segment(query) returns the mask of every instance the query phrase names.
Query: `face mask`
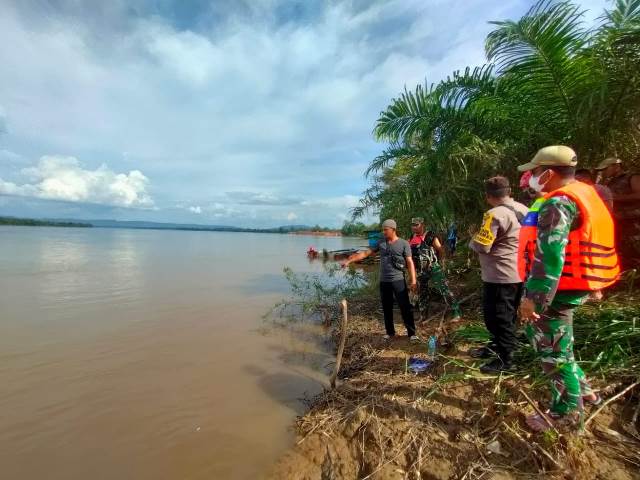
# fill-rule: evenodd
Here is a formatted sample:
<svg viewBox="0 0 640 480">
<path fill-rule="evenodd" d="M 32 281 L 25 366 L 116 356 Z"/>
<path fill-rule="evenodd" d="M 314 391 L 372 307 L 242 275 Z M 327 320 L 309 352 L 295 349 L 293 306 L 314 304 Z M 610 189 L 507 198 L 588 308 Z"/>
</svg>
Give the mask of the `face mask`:
<svg viewBox="0 0 640 480">
<path fill-rule="evenodd" d="M 548 184 L 548 180 L 542 183 L 538 180 L 549 170 L 546 170 L 537 176 L 531 176 L 529 180 L 529 187 L 536 192 L 542 192 L 547 182 Z"/>
</svg>

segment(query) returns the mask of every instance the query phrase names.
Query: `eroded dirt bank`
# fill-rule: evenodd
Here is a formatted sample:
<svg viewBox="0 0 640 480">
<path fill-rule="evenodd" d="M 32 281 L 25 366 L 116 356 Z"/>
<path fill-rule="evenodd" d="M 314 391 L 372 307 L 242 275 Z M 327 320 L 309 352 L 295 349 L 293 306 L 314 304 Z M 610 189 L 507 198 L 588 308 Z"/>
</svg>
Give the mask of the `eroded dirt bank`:
<svg viewBox="0 0 640 480">
<path fill-rule="evenodd" d="M 314 399 L 307 414 L 297 420 L 297 444 L 275 465 L 269 479 L 492 479 L 551 478 L 602 479 L 611 480 L 640 479 L 640 444 L 637 424 L 631 424 L 639 399 L 631 394 L 608 406 L 592 421 L 583 435 L 564 431 L 533 435 L 525 427 L 524 416 L 534 411 L 519 390 L 523 390 L 542 406 L 546 390 L 540 381 L 526 376 L 488 377 L 481 374 L 466 352 L 470 346 L 459 340 L 441 348 L 437 366 L 427 374 L 414 375 L 406 369 L 409 356 L 425 356 L 426 345 L 411 345 L 402 337 L 390 344 L 383 342 L 377 312 L 366 312 L 361 305 L 353 305 L 338 389 L 325 392 Z M 438 328 L 438 322 L 419 325 L 419 333 L 424 339 Z M 621 390 L 623 385 L 615 383 L 600 393 L 606 398 Z M 585 419 L 595 412 L 595 406 L 585 411 Z M 595 379 L 594 386 L 602 388 L 603 382 Z M 456 336 L 440 335 L 445 342 Z"/>
</svg>

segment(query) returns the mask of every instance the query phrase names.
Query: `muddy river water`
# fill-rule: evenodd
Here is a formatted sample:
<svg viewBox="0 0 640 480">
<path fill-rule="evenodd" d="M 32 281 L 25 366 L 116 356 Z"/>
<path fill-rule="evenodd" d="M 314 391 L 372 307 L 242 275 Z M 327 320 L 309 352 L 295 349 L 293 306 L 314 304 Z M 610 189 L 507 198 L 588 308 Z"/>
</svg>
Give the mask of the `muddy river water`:
<svg viewBox="0 0 640 480">
<path fill-rule="evenodd" d="M 0 463 L 3 479 L 235 479 L 258 478 L 292 442 L 291 424 L 304 407 L 300 399 L 318 392 L 325 381 L 324 367 L 330 360 L 318 336 L 306 330 L 264 331 L 262 315 L 289 291 L 281 271 L 285 264 L 300 272 L 321 268 L 319 264 L 310 264 L 304 253 L 308 246 L 339 248 L 364 243 L 354 239 L 301 237 L 290 235 L 111 229 L 0 227 Z"/>
</svg>

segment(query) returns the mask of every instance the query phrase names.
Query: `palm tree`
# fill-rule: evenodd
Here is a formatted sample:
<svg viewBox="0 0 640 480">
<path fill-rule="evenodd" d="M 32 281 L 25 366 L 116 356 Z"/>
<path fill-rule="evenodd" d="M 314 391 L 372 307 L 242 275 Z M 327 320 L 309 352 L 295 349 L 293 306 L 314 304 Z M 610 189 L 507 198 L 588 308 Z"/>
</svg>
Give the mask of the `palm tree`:
<svg viewBox="0 0 640 480">
<path fill-rule="evenodd" d="M 381 113 L 374 128 L 375 139 L 388 143 L 388 148 L 372 162 L 366 172 L 372 182 L 353 214 L 358 216 L 368 209 L 379 209 L 383 215 L 406 221 L 411 215 L 420 214 L 437 226 L 444 227 L 454 219 L 463 224 L 477 219 L 482 208 L 481 183 L 485 177 L 500 173 L 515 177 L 515 166 L 544 144 L 565 143 L 574 146 L 583 162 L 589 166 L 606 155 L 617 154 L 631 160 L 640 154 L 640 0 L 617 0 L 613 8 L 604 12 L 596 28 L 585 28 L 581 7 L 567 1 L 540 0 L 520 20 L 492 22 L 497 28 L 486 39 L 487 65 L 455 73 L 436 85 L 418 85 L 413 92 L 406 90 Z"/>
</svg>

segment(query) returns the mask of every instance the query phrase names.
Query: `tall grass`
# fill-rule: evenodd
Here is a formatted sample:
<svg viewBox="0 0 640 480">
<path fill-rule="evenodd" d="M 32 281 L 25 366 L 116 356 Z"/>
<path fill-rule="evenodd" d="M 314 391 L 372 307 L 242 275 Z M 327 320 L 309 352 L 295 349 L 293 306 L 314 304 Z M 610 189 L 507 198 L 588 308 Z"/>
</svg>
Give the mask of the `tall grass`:
<svg viewBox="0 0 640 480">
<path fill-rule="evenodd" d="M 577 360 L 590 376 L 598 376 L 610 379 L 634 379 L 640 377 L 640 304 L 632 297 L 624 297 L 620 295 L 612 299 L 578 308 L 574 317 L 574 352 Z M 489 335 L 484 325 L 478 322 L 473 322 L 462 327 L 452 334 L 452 341 L 464 343 L 480 343 L 489 341 Z M 521 373 L 536 376 L 540 368 L 537 354 L 530 345 L 523 345 L 516 357 Z"/>
</svg>

